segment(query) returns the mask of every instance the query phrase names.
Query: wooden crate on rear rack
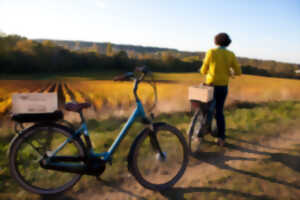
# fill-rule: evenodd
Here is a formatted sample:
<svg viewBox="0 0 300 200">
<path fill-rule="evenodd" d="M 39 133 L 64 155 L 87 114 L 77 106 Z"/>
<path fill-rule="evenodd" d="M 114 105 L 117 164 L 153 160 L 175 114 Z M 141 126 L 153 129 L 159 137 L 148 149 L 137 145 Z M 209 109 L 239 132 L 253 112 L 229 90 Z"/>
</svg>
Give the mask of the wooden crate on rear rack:
<svg viewBox="0 0 300 200">
<path fill-rule="evenodd" d="M 12 110 L 13 114 L 38 113 L 51 113 L 57 110 L 58 108 L 58 100 L 57 93 L 14 93 L 12 97 Z"/>
</svg>

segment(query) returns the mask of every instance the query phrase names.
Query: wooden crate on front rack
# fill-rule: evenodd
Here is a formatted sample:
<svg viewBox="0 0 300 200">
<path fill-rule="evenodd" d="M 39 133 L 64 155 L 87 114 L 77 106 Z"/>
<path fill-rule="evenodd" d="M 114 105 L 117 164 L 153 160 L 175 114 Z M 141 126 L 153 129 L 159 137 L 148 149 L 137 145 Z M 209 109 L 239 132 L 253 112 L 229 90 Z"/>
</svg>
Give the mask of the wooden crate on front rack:
<svg viewBox="0 0 300 200">
<path fill-rule="evenodd" d="M 190 101 L 199 101 L 205 103 L 206 103 L 210 102 L 213 98 L 214 92 L 214 88 L 211 86 L 209 86 L 201 84 L 200 85 L 190 86 L 189 88 L 189 92 L 188 97 Z"/>
</svg>

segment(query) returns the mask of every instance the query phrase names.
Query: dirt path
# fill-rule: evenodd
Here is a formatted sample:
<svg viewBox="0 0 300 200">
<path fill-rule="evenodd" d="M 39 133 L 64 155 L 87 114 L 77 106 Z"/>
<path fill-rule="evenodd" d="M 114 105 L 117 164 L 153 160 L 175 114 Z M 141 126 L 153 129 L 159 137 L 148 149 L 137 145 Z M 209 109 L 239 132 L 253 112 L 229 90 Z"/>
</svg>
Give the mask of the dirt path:
<svg viewBox="0 0 300 200">
<path fill-rule="evenodd" d="M 235 195 L 252 199 L 269 199 L 263 196 L 257 196 L 233 190 L 219 189 L 207 187 L 207 184 L 222 177 L 229 172 L 234 172 L 247 175 L 281 185 L 293 187 L 300 192 L 300 187 L 294 185 L 284 180 L 280 180 L 244 170 L 245 166 L 249 167 L 258 165 L 260 161 L 277 154 L 288 154 L 292 147 L 297 144 L 300 144 L 300 133 L 299 129 L 295 129 L 286 133 L 281 133 L 278 137 L 274 137 L 265 141 L 261 141 L 258 143 L 252 143 L 246 140 L 243 140 L 228 138 L 228 146 L 224 148 L 218 148 L 212 152 L 208 152 L 202 151 L 191 158 L 190 164 L 181 180 L 177 183 L 173 189 L 162 194 L 145 189 L 136 182 L 130 173 L 122 185 L 117 186 L 106 181 L 99 182 L 99 184 L 92 186 L 92 189 L 79 192 L 77 194 L 73 194 L 71 199 L 86 199 L 90 200 L 107 199 L 119 200 L 130 199 L 185 199 L 185 194 L 196 192 L 218 192 L 231 193 Z"/>
</svg>

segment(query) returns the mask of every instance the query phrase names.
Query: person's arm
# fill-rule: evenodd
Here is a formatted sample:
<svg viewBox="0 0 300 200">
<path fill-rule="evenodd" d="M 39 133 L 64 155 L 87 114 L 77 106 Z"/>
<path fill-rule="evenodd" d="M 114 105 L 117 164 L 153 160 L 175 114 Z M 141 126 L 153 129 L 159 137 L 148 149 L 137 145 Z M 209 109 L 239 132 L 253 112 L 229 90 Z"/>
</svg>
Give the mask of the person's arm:
<svg viewBox="0 0 300 200">
<path fill-rule="evenodd" d="M 242 73 L 240 65 L 238 64 L 237 59 L 234 53 L 233 52 L 233 56 L 232 67 L 234 71 L 234 75 L 241 75 Z"/>
<path fill-rule="evenodd" d="M 203 61 L 202 68 L 201 66 L 200 73 L 203 74 L 207 74 L 209 67 L 209 65 L 211 60 L 212 54 L 211 56 L 212 52 L 210 49 L 209 52 L 208 50 Z"/>
</svg>

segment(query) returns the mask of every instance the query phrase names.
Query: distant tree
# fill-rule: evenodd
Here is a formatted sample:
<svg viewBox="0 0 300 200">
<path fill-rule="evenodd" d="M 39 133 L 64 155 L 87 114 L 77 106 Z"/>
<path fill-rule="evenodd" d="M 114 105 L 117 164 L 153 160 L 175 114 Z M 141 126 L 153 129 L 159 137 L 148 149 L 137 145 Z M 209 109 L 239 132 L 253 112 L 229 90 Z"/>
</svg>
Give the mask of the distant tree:
<svg viewBox="0 0 300 200">
<path fill-rule="evenodd" d="M 0 37 L 5 37 L 6 35 L 0 28 Z"/>
<path fill-rule="evenodd" d="M 96 43 L 92 43 L 94 44 L 89 48 L 88 47 L 88 52 L 93 53 L 97 54 L 95 55 L 100 55 L 100 48 L 98 47 Z"/>
<path fill-rule="evenodd" d="M 113 56 L 114 62 L 114 66 L 119 69 L 125 70 L 130 68 L 130 61 L 126 52 L 124 51 L 120 51 Z"/>
<path fill-rule="evenodd" d="M 185 57 L 181 59 L 183 62 L 189 62 L 190 63 L 195 62 L 199 62 L 200 61 L 200 57 L 198 56 L 187 56 L 189 57 Z"/>
<path fill-rule="evenodd" d="M 113 56 L 113 52 L 112 45 L 111 43 L 108 43 L 106 47 L 106 56 Z"/>
<path fill-rule="evenodd" d="M 49 40 L 44 40 L 42 43 L 42 45 L 49 48 L 53 48 L 56 47 L 56 44 L 53 42 Z"/>
<path fill-rule="evenodd" d="M 154 55 L 151 53 L 144 53 L 143 55 L 143 59 L 154 59 Z"/>
<path fill-rule="evenodd" d="M 269 74 L 268 71 L 264 69 L 261 69 L 248 65 L 244 66 L 242 66 L 242 70 L 243 74 L 250 74 L 257 75 L 266 76 L 270 76 L 270 72 Z"/>
<path fill-rule="evenodd" d="M 21 40 L 16 43 L 15 50 L 20 51 L 23 53 L 30 55 L 36 54 L 35 53 L 35 47 L 38 45 L 31 40 Z"/>
<path fill-rule="evenodd" d="M 123 59 L 128 59 L 128 57 L 127 52 L 122 50 L 123 51 L 119 51 L 115 56 L 115 57 Z"/>
<path fill-rule="evenodd" d="M 74 47 L 75 52 L 76 51 L 80 50 L 80 42 L 76 41 Z"/>
<path fill-rule="evenodd" d="M 8 52 L 11 47 L 7 41 L 4 37 L 2 39 L 0 36 L 0 54 L 3 53 Z"/>
<path fill-rule="evenodd" d="M 137 55 L 135 51 L 131 50 L 127 51 L 127 53 L 129 58 L 136 59 L 137 57 Z"/>
<path fill-rule="evenodd" d="M 67 50 L 68 49 L 69 49 L 68 45 L 66 43 L 65 45 L 64 43 L 63 48 Z"/>
<path fill-rule="evenodd" d="M 163 51 L 165 52 L 161 52 L 161 57 L 162 61 L 166 63 L 171 62 L 174 58 L 174 57 L 171 52 L 167 51 Z"/>
<path fill-rule="evenodd" d="M 142 53 L 137 53 L 137 59 L 140 60 L 144 59 L 144 54 Z"/>
</svg>

